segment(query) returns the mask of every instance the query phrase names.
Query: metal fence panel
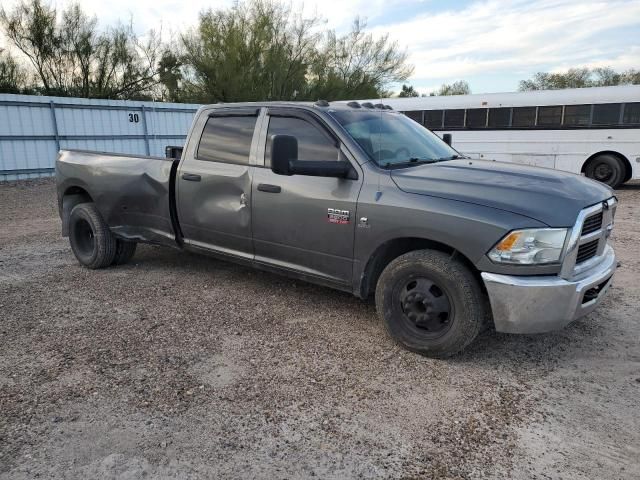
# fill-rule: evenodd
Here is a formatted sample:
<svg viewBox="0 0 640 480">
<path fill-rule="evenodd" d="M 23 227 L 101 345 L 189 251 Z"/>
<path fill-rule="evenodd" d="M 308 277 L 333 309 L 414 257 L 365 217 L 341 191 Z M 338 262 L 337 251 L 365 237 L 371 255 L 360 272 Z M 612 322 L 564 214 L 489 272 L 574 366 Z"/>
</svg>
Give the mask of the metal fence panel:
<svg viewBox="0 0 640 480">
<path fill-rule="evenodd" d="M 0 181 L 48 176 L 53 174 L 58 149 L 82 149 L 118 153 L 163 156 L 167 145 L 180 145 L 184 142 L 195 113 L 200 105 L 146 102 L 0 94 Z"/>
</svg>

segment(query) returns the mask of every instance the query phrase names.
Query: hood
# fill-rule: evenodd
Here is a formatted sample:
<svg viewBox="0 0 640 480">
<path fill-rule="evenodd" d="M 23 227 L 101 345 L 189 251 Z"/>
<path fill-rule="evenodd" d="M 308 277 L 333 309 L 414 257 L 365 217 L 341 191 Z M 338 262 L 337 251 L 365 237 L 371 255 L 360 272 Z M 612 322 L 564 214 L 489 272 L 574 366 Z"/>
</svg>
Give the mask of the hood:
<svg viewBox="0 0 640 480">
<path fill-rule="evenodd" d="M 390 171 L 391 177 L 399 188 L 405 192 L 433 196 L 472 203 L 503 210 L 529 217 L 553 227 L 569 227 L 573 225 L 580 210 L 609 198 L 614 194 L 608 186 L 579 175 L 550 169 L 500 162 L 463 159 L 447 161 Z"/>
</svg>

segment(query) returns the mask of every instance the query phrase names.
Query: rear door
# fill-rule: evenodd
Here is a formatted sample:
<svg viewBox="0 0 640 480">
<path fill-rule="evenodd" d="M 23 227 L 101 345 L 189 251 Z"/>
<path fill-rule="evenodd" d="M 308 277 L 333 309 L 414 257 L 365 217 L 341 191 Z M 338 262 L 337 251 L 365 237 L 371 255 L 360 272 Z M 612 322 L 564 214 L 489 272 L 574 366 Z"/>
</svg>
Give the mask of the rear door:
<svg viewBox="0 0 640 480">
<path fill-rule="evenodd" d="M 345 179 L 297 175 L 287 176 L 274 174 L 270 168 L 270 140 L 274 134 L 286 134 L 295 136 L 298 141 L 298 159 L 303 160 L 349 160 L 337 141 L 317 117 L 305 112 L 283 108 L 270 108 L 264 124 L 261 142 L 265 163 L 263 167 L 256 166 L 252 190 L 253 228 L 255 256 L 257 262 L 306 274 L 334 285 L 351 285 L 356 205 L 362 181 L 362 175 L 358 167 L 357 179 Z"/>
<path fill-rule="evenodd" d="M 195 143 L 195 148 L 188 148 L 177 175 L 177 202 L 178 216 L 185 243 L 189 245 L 249 259 L 253 259 L 253 248 L 251 234 L 251 183 L 252 169 L 250 159 L 257 140 L 255 128 L 260 110 L 255 108 L 221 108 L 214 110 L 193 128 L 201 131 L 199 140 L 190 139 L 190 143 Z"/>
</svg>

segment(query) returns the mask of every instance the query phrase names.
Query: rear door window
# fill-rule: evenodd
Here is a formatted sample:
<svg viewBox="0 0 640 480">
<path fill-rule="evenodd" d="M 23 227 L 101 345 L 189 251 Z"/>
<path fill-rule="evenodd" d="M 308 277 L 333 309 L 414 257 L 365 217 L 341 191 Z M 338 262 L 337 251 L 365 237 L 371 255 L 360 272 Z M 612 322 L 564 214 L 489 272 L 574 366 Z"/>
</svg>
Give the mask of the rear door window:
<svg viewBox="0 0 640 480">
<path fill-rule="evenodd" d="M 213 116 L 208 119 L 203 131 L 196 155 L 196 159 L 226 163 L 248 165 L 251 145 L 257 118 L 256 116 Z"/>
</svg>

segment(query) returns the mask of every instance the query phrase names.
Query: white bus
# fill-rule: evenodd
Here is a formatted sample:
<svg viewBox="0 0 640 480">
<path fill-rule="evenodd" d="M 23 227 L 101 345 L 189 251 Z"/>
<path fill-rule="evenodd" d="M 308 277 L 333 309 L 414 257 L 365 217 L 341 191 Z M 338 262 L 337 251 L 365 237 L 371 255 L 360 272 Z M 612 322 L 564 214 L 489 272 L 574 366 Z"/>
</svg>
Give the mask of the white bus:
<svg viewBox="0 0 640 480">
<path fill-rule="evenodd" d="M 383 99 L 385 103 L 440 135 L 451 134 L 453 145 L 458 151 L 473 158 L 521 163 L 563 170 L 585 175 L 615 187 L 633 178 L 640 178 L 640 85 L 506 93 Z M 380 103 L 379 99 L 368 102 Z"/>
</svg>

